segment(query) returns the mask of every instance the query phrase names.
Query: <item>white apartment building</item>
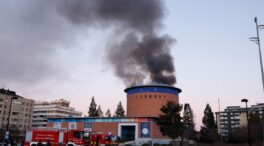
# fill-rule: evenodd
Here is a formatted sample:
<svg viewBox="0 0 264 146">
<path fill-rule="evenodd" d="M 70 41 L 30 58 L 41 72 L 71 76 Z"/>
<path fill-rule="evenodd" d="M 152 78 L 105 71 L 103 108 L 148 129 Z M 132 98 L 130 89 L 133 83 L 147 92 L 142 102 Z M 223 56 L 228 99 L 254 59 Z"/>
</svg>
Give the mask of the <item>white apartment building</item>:
<svg viewBox="0 0 264 146">
<path fill-rule="evenodd" d="M 49 102 L 35 102 L 33 110 L 33 117 L 32 124 L 32 128 L 42 128 L 47 126 L 47 122 L 48 118 L 61 117 L 81 117 L 82 113 L 83 112 L 75 111 L 75 108 L 69 106 L 70 104 L 70 102 L 66 100 L 62 99 L 60 99 L 58 100 L 53 101 Z"/>
<path fill-rule="evenodd" d="M 7 129 L 7 124 L 9 120 L 9 131 L 12 130 L 18 129 L 23 132 L 30 128 L 31 128 L 32 117 L 33 111 L 34 100 L 28 99 L 27 99 L 16 94 L 16 92 L 8 90 L 2 89 L 0 89 L 0 129 L 5 130 Z M 12 100 L 12 104 L 11 105 L 11 100 Z M 10 113 L 10 117 L 9 115 Z"/>
<path fill-rule="evenodd" d="M 247 120 L 246 109 L 245 107 L 235 106 L 229 106 L 223 111 L 214 113 L 216 114 L 216 120 L 218 129 L 218 133 L 225 138 L 228 138 L 232 132 L 233 129 L 240 127 L 246 127 L 247 125 Z M 258 103 L 260 104 L 253 105 L 250 107 L 248 107 L 248 113 L 252 113 L 257 115 L 260 117 L 258 118 L 263 118 L 264 107 L 264 103 Z"/>
</svg>

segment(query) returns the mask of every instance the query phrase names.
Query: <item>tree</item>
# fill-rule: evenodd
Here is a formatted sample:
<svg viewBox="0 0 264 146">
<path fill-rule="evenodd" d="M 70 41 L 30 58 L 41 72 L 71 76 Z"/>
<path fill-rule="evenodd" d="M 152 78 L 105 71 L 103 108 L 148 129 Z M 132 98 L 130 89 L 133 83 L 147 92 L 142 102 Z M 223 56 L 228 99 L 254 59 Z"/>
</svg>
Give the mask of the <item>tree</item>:
<svg viewBox="0 0 264 146">
<path fill-rule="evenodd" d="M 209 104 L 207 104 L 205 109 L 204 112 L 204 116 L 202 120 L 203 124 L 202 128 L 201 126 L 201 132 L 200 130 L 201 136 L 201 141 L 205 142 L 209 142 L 213 144 L 214 142 L 215 140 L 216 142 L 217 136 L 217 126 L 214 119 L 214 115 Z"/>
<path fill-rule="evenodd" d="M 97 109 L 97 104 L 95 102 L 94 97 L 92 97 L 89 109 L 88 113 L 89 117 L 98 117 L 99 115 Z"/>
<path fill-rule="evenodd" d="M 105 114 L 106 117 L 111 117 L 111 114 L 110 109 L 107 109 L 107 112 Z"/>
<path fill-rule="evenodd" d="M 184 129 L 183 136 L 189 139 L 195 139 L 195 128 L 194 130 L 195 126 L 194 121 L 193 112 L 189 104 L 188 103 L 184 105 L 183 119 L 184 125 Z"/>
<path fill-rule="evenodd" d="M 114 117 L 125 117 L 125 112 L 121 102 L 121 100 L 117 106 L 117 109 L 116 109 Z"/>
<path fill-rule="evenodd" d="M 158 123 L 160 131 L 165 137 L 165 135 L 169 137 L 173 140 L 173 144 L 175 140 L 175 139 L 181 135 L 182 135 L 183 129 L 184 129 L 184 125 L 182 121 L 182 117 L 180 115 L 180 111 L 182 110 L 182 106 L 171 101 L 169 101 L 160 109 L 162 113 L 163 114 L 160 114 L 157 120 L 157 125 Z"/>
<path fill-rule="evenodd" d="M 100 104 L 97 109 L 97 110 L 99 117 L 104 117 L 103 111 L 101 109 Z"/>
<path fill-rule="evenodd" d="M 252 142 L 256 142 L 259 141 L 259 142 L 263 140 L 263 122 L 261 117 L 260 119 L 261 114 L 257 112 L 250 112 L 249 117 L 249 123 L 251 134 L 251 138 Z"/>
</svg>

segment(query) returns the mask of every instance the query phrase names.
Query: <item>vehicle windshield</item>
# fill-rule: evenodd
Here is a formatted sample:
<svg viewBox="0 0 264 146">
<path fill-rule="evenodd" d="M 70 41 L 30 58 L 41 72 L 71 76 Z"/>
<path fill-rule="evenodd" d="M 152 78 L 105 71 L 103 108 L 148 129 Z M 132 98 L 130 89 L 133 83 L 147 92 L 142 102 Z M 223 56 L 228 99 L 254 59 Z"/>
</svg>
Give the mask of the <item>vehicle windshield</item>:
<svg viewBox="0 0 264 146">
<path fill-rule="evenodd" d="M 74 131 L 73 136 L 78 139 L 81 139 L 82 135 L 82 132 L 78 131 Z"/>
<path fill-rule="evenodd" d="M 83 132 L 83 140 L 90 140 L 90 133 L 88 132 Z"/>
</svg>

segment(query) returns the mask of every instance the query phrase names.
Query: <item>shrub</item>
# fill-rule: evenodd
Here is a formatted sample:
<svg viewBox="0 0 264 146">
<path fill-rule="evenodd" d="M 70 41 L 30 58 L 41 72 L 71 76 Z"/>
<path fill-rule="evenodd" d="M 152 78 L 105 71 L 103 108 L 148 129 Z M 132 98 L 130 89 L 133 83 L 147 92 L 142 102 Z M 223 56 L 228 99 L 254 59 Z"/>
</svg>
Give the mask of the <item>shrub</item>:
<svg viewBox="0 0 264 146">
<path fill-rule="evenodd" d="M 145 143 L 140 146 L 150 146 L 150 144 L 146 143 Z"/>
</svg>

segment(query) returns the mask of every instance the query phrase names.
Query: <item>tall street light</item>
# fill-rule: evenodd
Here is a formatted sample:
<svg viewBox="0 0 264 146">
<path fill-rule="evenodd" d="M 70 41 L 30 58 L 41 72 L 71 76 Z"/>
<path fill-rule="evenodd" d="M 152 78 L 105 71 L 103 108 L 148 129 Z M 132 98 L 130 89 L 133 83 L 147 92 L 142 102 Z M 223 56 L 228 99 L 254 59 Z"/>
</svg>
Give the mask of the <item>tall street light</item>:
<svg viewBox="0 0 264 146">
<path fill-rule="evenodd" d="M 259 56 L 261 71 L 262 81 L 263 93 L 264 91 L 264 75 L 263 68 L 262 57 L 261 48 L 259 34 L 259 30 L 260 30 L 264 29 L 264 25 L 258 25 L 257 16 L 256 18 L 255 16 L 254 21 L 256 25 L 256 27 L 257 37 L 253 37 L 249 38 L 251 42 L 252 41 L 255 42 L 258 46 L 259 52 Z M 263 129 L 263 139 L 264 141 L 264 127 Z M 263 128 L 264 126 L 264 120 L 263 122 Z M 263 142 L 263 146 L 264 146 L 264 142 Z"/>
<path fill-rule="evenodd" d="M 7 118 L 8 122 L 7 120 L 6 130 L 5 137 L 6 140 L 9 139 L 9 126 L 11 114 L 12 108 L 12 104 L 13 100 L 18 99 L 18 97 L 16 96 L 12 97 L 11 96 L 11 101 L 9 109 L 8 120 Z"/>
<path fill-rule="evenodd" d="M 247 120 L 248 134 L 248 142 L 250 146 L 252 146 L 251 139 L 250 127 L 249 124 L 248 111 L 247 105 L 248 99 L 242 99 L 241 102 L 245 102 L 246 104 L 246 112 Z"/>
<path fill-rule="evenodd" d="M 257 17 L 255 17 L 254 20 L 256 25 L 257 37 L 250 37 L 249 40 L 256 43 L 258 45 L 259 53 L 260 64 L 261 70 L 262 81 L 263 93 L 264 91 L 264 77 L 263 66 L 262 59 L 261 48 L 259 34 L 259 30 L 264 28 L 264 25 L 258 25 Z"/>
</svg>

